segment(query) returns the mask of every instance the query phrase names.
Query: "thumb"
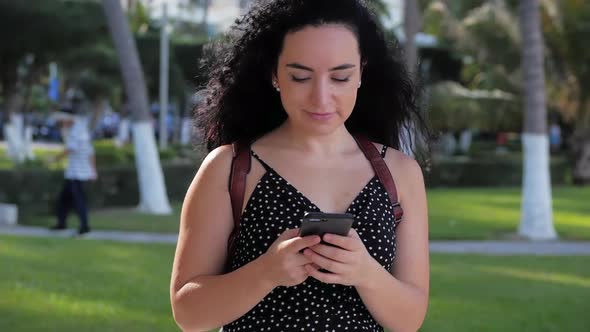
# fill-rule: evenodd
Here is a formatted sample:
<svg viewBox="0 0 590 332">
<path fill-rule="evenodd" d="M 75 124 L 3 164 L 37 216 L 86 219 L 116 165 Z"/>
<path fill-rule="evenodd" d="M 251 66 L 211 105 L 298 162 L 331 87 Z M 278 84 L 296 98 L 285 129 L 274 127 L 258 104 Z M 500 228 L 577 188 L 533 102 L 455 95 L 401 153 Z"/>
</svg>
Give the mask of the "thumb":
<svg viewBox="0 0 590 332">
<path fill-rule="evenodd" d="M 290 243 L 291 250 L 295 251 L 293 252 L 298 252 L 304 249 L 315 245 L 320 243 L 322 241 L 321 240 L 320 236 L 316 235 L 311 235 L 309 236 L 301 237 L 291 240 L 291 245 Z"/>
</svg>

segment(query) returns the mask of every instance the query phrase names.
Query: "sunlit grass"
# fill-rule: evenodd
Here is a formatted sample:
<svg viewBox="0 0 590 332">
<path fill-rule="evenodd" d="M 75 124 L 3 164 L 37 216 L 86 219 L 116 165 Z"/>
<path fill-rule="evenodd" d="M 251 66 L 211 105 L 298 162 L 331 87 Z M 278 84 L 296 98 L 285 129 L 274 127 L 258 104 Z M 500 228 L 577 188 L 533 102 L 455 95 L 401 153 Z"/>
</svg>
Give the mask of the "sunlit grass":
<svg viewBox="0 0 590 332">
<path fill-rule="evenodd" d="M 587 306 L 590 300 L 590 257 L 503 257 L 468 255 L 433 255 L 431 263 L 431 298 L 428 316 L 422 331 L 556 331 L 590 331 L 590 319 L 587 314 Z"/>
<path fill-rule="evenodd" d="M 163 215 L 153 215 L 140 212 L 135 207 L 127 208 L 116 208 L 90 211 L 90 224 L 93 230 L 108 230 L 131 231 L 145 232 L 168 233 L 178 233 L 180 220 L 181 203 L 173 203 L 172 206 L 173 211 L 171 215 L 161 216 Z M 37 216 L 26 219 L 26 224 L 45 227 L 55 223 L 55 216 Z M 75 228 L 79 226 L 79 220 L 73 211 L 68 218 L 68 227 Z"/>
<path fill-rule="evenodd" d="M 169 301 L 168 290 L 174 247 L 170 245 L 127 244 L 90 240 L 63 238 L 29 238 L 0 236 L 0 295 L 0 331 L 24 332 L 41 330 L 48 331 L 178 331 L 172 317 Z M 499 257 L 472 255 L 437 255 L 431 256 L 431 291 L 429 312 L 422 331 L 433 332 L 490 331 L 535 332 L 590 331 L 590 322 L 587 313 L 587 305 L 590 298 L 590 257 Z"/>
<path fill-rule="evenodd" d="M 430 189 L 428 193 L 430 222 L 430 239 L 487 239 L 500 238 L 503 234 L 516 232 L 521 216 L 521 188 L 482 188 L 466 189 L 454 188 L 452 189 Z M 557 231 L 561 237 L 568 239 L 590 239 L 590 187 L 554 187 L 553 192 L 553 201 L 554 223 Z"/>
<path fill-rule="evenodd" d="M 590 292 L 590 278 L 582 278 L 572 275 L 560 273 L 543 273 L 533 272 L 526 269 L 503 267 L 494 267 L 480 266 L 478 269 L 483 272 L 496 274 L 500 276 L 505 276 L 517 278 L 524 280 L 535 281 L 543 281 L 561 284 L 565 286 L 577 286 L 587 288 Z"/>
<path fill-rule="evenodd" d="M 88 241 L 73 239 L 39 239 L 11 237 L 0 237 L 0 260 L 2 264 L 0 283 L 0 331 L 175 331 L 174 323 L 170 313 L 168 294 L 169 275 L 174 247 L 169 245 L 130 245 L 108 242 Z"/>
</svg>

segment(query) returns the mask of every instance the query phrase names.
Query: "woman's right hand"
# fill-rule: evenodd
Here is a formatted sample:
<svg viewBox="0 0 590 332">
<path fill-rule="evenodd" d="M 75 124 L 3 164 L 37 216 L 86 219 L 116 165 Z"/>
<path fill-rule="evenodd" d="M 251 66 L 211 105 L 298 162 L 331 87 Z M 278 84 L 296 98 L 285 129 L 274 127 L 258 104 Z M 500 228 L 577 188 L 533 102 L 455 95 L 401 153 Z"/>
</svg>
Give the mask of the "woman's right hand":
<svg viewBox="0 0 590 332">
<path fill-rule="evenodd" d="M 302 250 L 315 245 L 321 242 L 321 238 L 316 235 L 312 235 L 304 237 L 299 237 L 299 229 L 289 229 L 284 232 L 278 237 L 265 254 L 260 257 L 263 264 L 266 279 L 274 286 L 284 286 L 288 287 L 297 285 L 305 281 L 309 275 L 304 266 L 312 263 L 310 259 L 302 254 Z"/>
</svg>

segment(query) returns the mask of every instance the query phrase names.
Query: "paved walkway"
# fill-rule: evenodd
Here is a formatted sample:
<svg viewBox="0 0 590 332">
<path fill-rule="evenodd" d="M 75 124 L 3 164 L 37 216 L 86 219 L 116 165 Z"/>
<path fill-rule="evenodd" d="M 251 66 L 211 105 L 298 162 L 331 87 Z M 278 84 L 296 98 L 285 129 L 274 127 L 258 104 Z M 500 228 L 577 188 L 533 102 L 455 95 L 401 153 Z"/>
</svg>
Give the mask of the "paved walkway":
<svg viewBox="0 0 590 332">
<path fill-rule="evenodd" d="M 121 242 L 142 243 L 176 243 L 177 239 L 177 234 L 165 234 L 141 232 L 109 231 L 99 230 L 94 230 L 89 233 L 80 236 L 80 238 L 96 240 L 109 240 Z M 42 227 L 22 226 L 0 226 L 0 234 L 41 237 L 78 237 L 77 230 L 73 228 L 71 229 L 60 231 L 51 231 L 47 228 Z"/>
<path fill-rule="evenodd" d="M 575 242 L 553 241 L 534 242 L 524 241 L 431 241 L 430 246 L 431 252 L 442 253 L 457 253 L 464 254 L 468 253 L 492 255 L 531 255 L 548 256 L 571 255 L 590 255 L 590 242 Z"/>
<path fill-rule="evenodd" d="M 568 255 L 590 255 L 590 242 L 573 242 L 553 241 L 537 242 L 515 241 L 431 241 L 430 246 L 431 253 L 451 253 L 464 254 L 471 253 L 475 254 L 498 255 L 547 255 L 551 256 Z M 177 240 L 177 234 L 166 234 L 135 232 L 109 231 L 95 230 L 85 235 L 81 238 L 92 240 L 107 240 L 123 242 L 140 243 L 162 243 L 175 244 Z M 76 234 L 74 229 L 54 232 L 42 227 L 18 226 L 0 226 L 0 234 L 11 235 L 46 237 L 74 237 Z"/>
</svg>

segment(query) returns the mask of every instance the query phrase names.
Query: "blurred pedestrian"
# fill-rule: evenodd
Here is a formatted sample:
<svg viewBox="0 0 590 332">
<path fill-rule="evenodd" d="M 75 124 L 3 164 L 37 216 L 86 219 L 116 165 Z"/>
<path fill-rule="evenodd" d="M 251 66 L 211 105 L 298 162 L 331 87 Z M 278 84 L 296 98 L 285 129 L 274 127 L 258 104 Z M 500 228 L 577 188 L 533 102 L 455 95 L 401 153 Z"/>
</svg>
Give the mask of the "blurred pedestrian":
<svg viewBox="0 0 590 332">
<path fill-rule="evenodd" d="M 54 230 L 60 230 L 67 229 L 67 217 L 72 207 L 76 212 L 80 221 L 80 226 L 78 232 L 81 235 L 89 232 L 90 228 L 88 220 L 88 213 L 87 198 L 85 190 L 85 185 L 88 181 L 97 179 L 94 150 L 89 132 L 87 120 L 79 111 L 80 100 L 75 100 L 71 108 L 65 109 L 53 115 L 54 120 L 58 122 L 61 126 L 64 140 L 65 149 L 55 159 L 57 162 L 67 156 L 67 166 L 64 173 L 64 181 L 63 186 L 58 198 L 56 210 L 57 214 L 57 223 L 49 229 Z"/>
<path fill-rule="evenodd" d="M 562 137 L 561 128 L 558 123 L 552 123 L 549 129 L 549 136 L 550 146 L 551 152 L 557 152 L 560 150 Z"/>
</svg>

